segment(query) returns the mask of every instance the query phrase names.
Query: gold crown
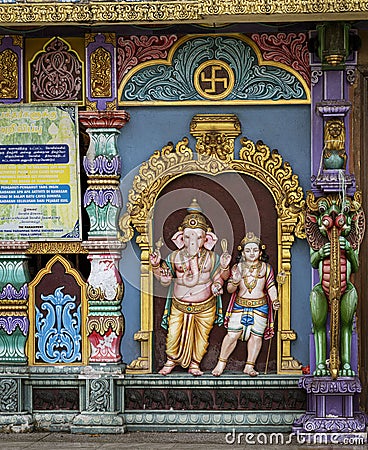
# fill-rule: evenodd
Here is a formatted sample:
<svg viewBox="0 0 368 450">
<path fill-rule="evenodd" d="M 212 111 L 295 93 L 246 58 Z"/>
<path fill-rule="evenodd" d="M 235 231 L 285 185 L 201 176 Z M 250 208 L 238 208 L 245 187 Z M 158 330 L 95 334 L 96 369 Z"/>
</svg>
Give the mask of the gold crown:
<svg viewBox="0 0 368 450">
<path fill-rule="evenodd" d="M 186 228 L 199 228 L 205 231 L 211 231 L 211 229 L 207 223 L 205 218 L 202 214 L 202 211 L 196 199 L 193 199 L 191 205 L 187 209 L 188 212 L 179 228 L 178 227 L 179 231 L 183 230 Z"/>
<path fill-rule="evenodd" d="M 244 247 L 246 245 L 250 243 L 254 243 L 258 245 L 259 246 L 261 246 L 261 242 L 260 238 L 256 236 L 253 232 L 247 232 L 246 235 L 242 240 L 239 246 L 238 245 L 238 250 L 241 251 Z"/>
</svg>

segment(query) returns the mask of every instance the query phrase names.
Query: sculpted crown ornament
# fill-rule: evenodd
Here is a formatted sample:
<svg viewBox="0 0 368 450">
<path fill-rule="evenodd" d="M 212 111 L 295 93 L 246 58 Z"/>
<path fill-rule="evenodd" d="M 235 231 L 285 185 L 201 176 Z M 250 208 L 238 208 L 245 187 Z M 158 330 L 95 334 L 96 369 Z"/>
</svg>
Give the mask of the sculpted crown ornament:
<svg viewBox="0 0 368 450">
<path fill-rule="evenodd" d="M 254 243 L 258 245 L 261 245 L 261 240 L 252 232 L 248 232 L 244 238 L 242 239 L 240 248 L 239 248 L 240 250 L 246 245 L 250 243 Z"/>
<path fill-rule="evenodd" d="M 202 210 L 198 203 L 196 199 L 193 199 L 191 205 L 187 209 L 188 213 L 185 217 L 182 223 L 177 230 L 181 231 L 187 228 L 193 228 L 191 229 L 199 228 L 205 231 L 211 231 L 211 229 L 208 225 L 205 218 L 202 213 Z"/>
</svg>

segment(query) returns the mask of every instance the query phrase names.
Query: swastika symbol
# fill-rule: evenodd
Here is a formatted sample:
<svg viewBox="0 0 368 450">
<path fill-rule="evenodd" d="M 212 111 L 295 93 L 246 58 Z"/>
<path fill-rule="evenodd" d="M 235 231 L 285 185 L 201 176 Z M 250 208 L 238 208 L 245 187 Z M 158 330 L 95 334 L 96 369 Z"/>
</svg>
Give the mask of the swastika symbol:
<svg viewBox="0 0 368 450">
<path fill-rule="evenodd" d="M 202 97 L 212 100 L 221 100 L 228 96 L 234 87 L 234 74 L 231 68 L 226 62 L 219 60 L 209 60 L 201 64 L 196 70 L 194 74 L 194 84 L 197 91 Z"/>
<path fill-rule="evenodd" d="M 216 87 L 216 83 L 222 83 L 224 88 L 223 90 L 227 89 L 228 85 L 228 78 L 223 77 L 217 78 L 216 73 L 216 72 L 224 70 L 223 69 L 223 68 L 217 65 L 213 65 L 212 67 L 211 65 L 211 76 L 207 79 L 205 72 L 201 72 L 201 74 L 200 78 L 202 82 L 208 82 L 212 85 L 210 86 L 212 87 L 203 89 L 206 93 L 210 94 L 213 93 L 217 93 Z"/>
</svg>

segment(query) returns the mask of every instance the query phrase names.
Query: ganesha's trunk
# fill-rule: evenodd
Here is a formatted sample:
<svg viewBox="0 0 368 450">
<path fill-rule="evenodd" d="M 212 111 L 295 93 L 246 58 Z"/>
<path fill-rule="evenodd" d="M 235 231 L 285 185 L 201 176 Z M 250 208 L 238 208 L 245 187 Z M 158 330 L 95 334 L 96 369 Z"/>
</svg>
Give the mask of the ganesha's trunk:
<svg viewBox="0 0 368 450">
<path fill-rule="evenodd" d="M 186 272 L 184 276 L 184 284 L 188 287 L 193 287 L 198 284 L 199 280 L 199 270 L 197 256 L 193 256 L 189 260 L 190 271 Z"/>
<path fill-rule="evenodd" d="M 330 309 L 330 372 L 333 379 L 336 379 L 338 375 L 340 362 L 339 357 L 339 334 L 340 308 L 341 286 L 340 248 L 338 228 L 333 226 L 330 237 L 331 251 L 330 255 L 331 263 L 329 295 Z"/>
</svg>

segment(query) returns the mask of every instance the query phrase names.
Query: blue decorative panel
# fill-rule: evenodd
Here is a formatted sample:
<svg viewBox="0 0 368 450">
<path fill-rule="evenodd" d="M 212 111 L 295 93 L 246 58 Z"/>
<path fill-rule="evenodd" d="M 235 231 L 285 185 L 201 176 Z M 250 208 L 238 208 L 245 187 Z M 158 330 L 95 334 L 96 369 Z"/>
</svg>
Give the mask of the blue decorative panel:
<svg viewBox="0 0 368 450">
<path fill-rule="evenodd" d="M 45 296 L 41 295 L 42 302 L 40 310 L 36 305 L 36 328 L 37 332 L 35 334 L 37 341 L 36 358 L 47 363 L 72 363 L 81 360 L 81 306 L 76 307 L 75 302 L 76 298 L 62 292 L 64 286 L 55 289 L 54 294 Z M 41 308 L 45 313 L 41 312 Z"/>
<path fill-rule="evenodd" d="M 166 60 L 160 59 L 142 63 L 131 70 L 120 86 L 120 105 L 132 104 L 137 105 L 142 103 L 167 104 L 189 104 L 198 102 L 209 103 L 222 101 L 226 103 L 261 102 L 267 103 L 275 102 L 308 103 L 310 99 L 309 90 L 301 75 L 291 69 L 286 65 L 278 62 L 264 61 L 256 44 L 245 36 L 228 36 L 202 36 L 186 37 L 179 41 L 172 47 Z"/>
</svg>

